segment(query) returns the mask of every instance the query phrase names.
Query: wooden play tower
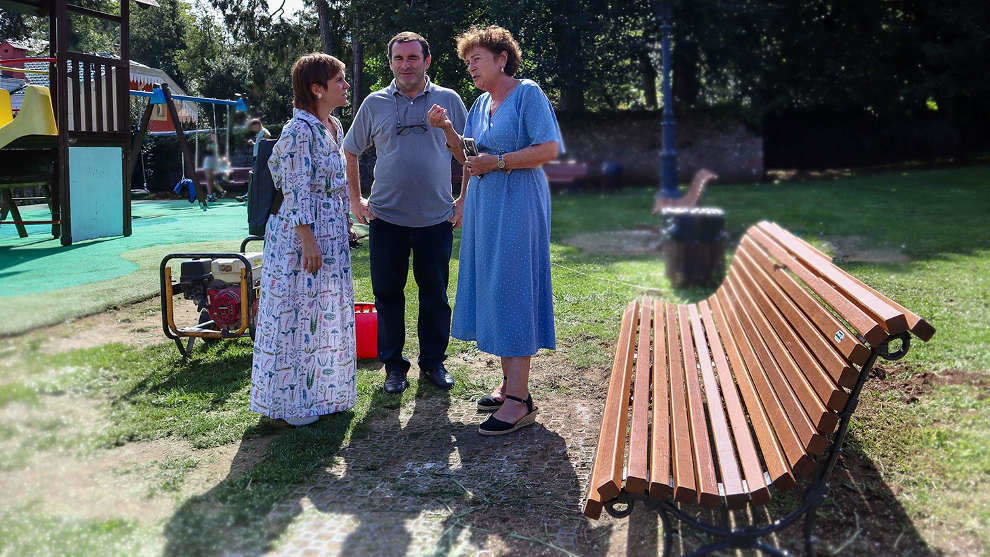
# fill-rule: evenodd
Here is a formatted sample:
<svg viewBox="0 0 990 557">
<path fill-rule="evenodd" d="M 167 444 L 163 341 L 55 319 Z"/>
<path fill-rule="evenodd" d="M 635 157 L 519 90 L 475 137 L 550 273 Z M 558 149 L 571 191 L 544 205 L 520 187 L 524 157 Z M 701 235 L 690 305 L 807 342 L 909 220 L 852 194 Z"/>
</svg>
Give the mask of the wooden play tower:
<svg viewBox="0 0 990 557">
<path fill-rule="evenodd" d="M 124 0 L 104 2 L 99 10 L 60 0 L 0 0 L 0 8 L 32 16 L 47 17 L 49 22 L 49 57 L 34 60 L 47 62 L 51 105 L 57 129 L 48 134 L 30 133 L 18 137 L 0 148 L 0 184 L 44 185 L 52 213 L 52 231 L 65 246 L 82 240 L 131 234 L 130 195 L 130 178 L 127 168 L 131 139 L 129 111 L 129 2 Z M 69 45 L 72 23 L 94 17 L 108 27 L 119 31 L 119 51 L 109 55 L 96 55 L 73 51 Z M 135 0 L 140 7 L 157 6 L 155 0 Z"/>
</svg>

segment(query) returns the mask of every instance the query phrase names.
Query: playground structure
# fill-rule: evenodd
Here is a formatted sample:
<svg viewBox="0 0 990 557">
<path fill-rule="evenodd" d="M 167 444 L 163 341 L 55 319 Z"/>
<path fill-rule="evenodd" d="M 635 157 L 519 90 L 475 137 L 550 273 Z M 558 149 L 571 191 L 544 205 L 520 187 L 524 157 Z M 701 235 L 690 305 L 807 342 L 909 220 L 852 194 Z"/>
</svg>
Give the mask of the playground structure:
<svg viewBox="0 0 990 557">
<path fill-rule="evenodd" d="M 151 118 L 155 111 L 164 108 L 170 116 L 172 122 L 180 122 L 175 101 L 184 101 L 210 105 L 213 110 L 213 132 L 217 132 L 215 110 L 216 105 L 224 106 L 227 112 L 225 121 L 226 129 L 226 152 L 229 157 L 232 129 L 231 108 L 238 112 L 247 112 L 247 106 L 243 99 L 232 100 L 178 95 L 172 95 L 168 84 L 164 82 L 149 91 L 130 90 L 129 95 L 136 97 L 147 98 L 148 102 L 144 109 L 137 133 L 134 137 L 130 155 L 127 165 L 127 175 L 131 176 L 141 156 L 141 146 L 150 129 Z M 175 132 L 182 155 L 183 177 L 189 179 L 200 203 L 205 209 L 206 203 L 206 195 L 200 179 L 200 169 L 196 169 L 198 158 L 198 147 L 195 153 L 190 149 L 186 134 L 181 128 L 181 124 L 175 124 Z"/>
<path fill-rule="evenodd" d="M 101 11 L 56 0 L 0 0 L 2 8 L 24 14 L 49 18 L 49 57 L 24 58 L 0 60 L 0 65 L 33 63 L 34 69 L 9 67 L 21 73 L 48 73 L 49 88 L 30 85 L 19 113 L 14 118 L 9 92 L 0 93 L 0 194 L 4 202 L 0 224 L 16 224 L 19 236 L 27 237 L 26 224 L 52 224 L 52 233 L 64 246 L 80 240 L 131 235 L 130 184 L 134 168 L 141 155 L 140 148 L 154 110 L 167 109 L 172 123 L 181 122 L 166 82 L 150 91 L 130 90 L 129 29 L 129 2 L 118 1 Z M 117 57 L 99 56 L 69 50 L 70 22 L 84 17 L 97 19 L 118 27 L 121 48 Z M 184 172 L 204 207 L 206 196 L 197 179 L 195 160 L 183 133 L 177 133 L 184 158 Z M 46 201 L 52 214 L 51 221 L 22 221 L 16 201 Z M 131 135 L 129 114 L 129 97 L 149 97 L 137 138 Z M 176 95 L 175 100 L 228 106 L 227 141 L 229 153 L 230 124 L 229 109 L 247 110 L 243 100 L 224 100 Z M 45 197 L 14 198 L 14 188 L 40 188 Z M 140 7 L 158 6 L 154 0 L 136 0 Z M 47 63 L 47 69 L 36 69 L 39 64 Z M 13 220 L 6 221 L 8 212 Z"/>
<path fill-rule="evenodd" d="M 48 90 L 42 87 L 28 86 L 21 109 L 15 119 L 13 116 L 9 91 L 0 90 L 0 151 L 12 144 L 20 145 L 21 149 L 1 151 L 4 155 L 0 158 L 5 168 L 11 168 L 7 172 L 7 178 L 0 187 L 0 195 L 6 205 L 0 213 L 0 223 L 10 213 L 21 237 L 27 237 L 26 224 L 52 224 L 52 235 L 58 237 L 60 231 L 55 217 L 50 221 L 24 221 L 20 215 L 11 190 L 16 186 L 28 187 L 35 186 L 43 188 L 45 197 L 54 216 L 58 209 L 51 203 L 53 199 L 48 181 L 32 181 L 38 173 L 52 175 L 51 156 L 44 156 L 51 152 L 44 147 L 52 142 L 58 133 Z M 32 154 L 17 161 L 7 160 L 7 153 L 23 154 L 25 150 Z M 41 148 L 35 149 L 26 149 L 31 143 Z"/>
<path fill-rule="evenodd" d="M 26 106 L 0 129 L 4 141 L 0 148 L 0 179 L 12 212 L 19 221 L 9 188 L 43 185 L 52 214 L 53 234 L 66 246 L 81 240 L 131 234 L 129 176 L 126 171 L 130 148 L 128 92 L 129 88 L 129 2 L 121 1 L 109 4 L 114 13 L 70 4 L 63 0 L 1 0 L 0 5 L 6 10 L 48 18 L 49 57 L 31 61 L 47 61 L 50 87 L 48 96 L 36 89 L 34 106 Z M 70 21 L 92 17 L 119 30 L 119 57 L 99 56 L 71 51 L 69 43 Z M 154 0 L 136 0 L 141 7 L 158 6 Z M 38 224 L 20 222 L 18 233 L 25 236 L 24 224 Z M 47 122 L 40 128 L 31 126 L 37 120 Z"/>
</svg>

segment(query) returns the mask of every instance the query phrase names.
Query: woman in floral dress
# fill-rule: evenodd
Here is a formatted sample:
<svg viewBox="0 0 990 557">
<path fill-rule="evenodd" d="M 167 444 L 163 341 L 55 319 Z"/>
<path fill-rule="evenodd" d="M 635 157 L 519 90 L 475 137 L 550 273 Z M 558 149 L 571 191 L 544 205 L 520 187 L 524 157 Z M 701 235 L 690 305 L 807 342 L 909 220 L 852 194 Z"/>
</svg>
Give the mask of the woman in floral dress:
<svg viewBox="0 0 990 557">
<path fill-rule="evenodd" d="M 356 403 L 356 355 L 345 161 L 341 148 L 344 133 L 338 120 L 330 115 L 333 109 L 347 104 L 348 84 L 344 77 L 344 64 L 330 55 L 316 53 L 303 56 L 292 67 L 294 107 L 292 119 L 285 125 L 268 162 L 276 188 L 284 194 L 280 208 L 267 220 L 261 290 L 258 307 L 256 340 L 254 345 L 250 407 L 254 411 L 299 427 L 317 421 L 320 415 L 348 410 Z"/>
</svg>

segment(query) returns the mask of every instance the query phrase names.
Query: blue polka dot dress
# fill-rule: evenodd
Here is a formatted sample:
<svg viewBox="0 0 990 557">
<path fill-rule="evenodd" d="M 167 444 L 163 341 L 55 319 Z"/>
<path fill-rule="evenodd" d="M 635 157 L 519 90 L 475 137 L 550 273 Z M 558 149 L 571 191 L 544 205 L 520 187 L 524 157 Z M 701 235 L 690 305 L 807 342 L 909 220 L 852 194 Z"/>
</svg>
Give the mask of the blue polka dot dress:
<svg viewBox="0 0 990 557">
<path fill-rule="evenodd" d="M 543 169 L 514 169 L 510 174 L 495 171 L 470 179 L 466 197 L 460 249 L 458 281 L 451 336 L 463 340 L 474 340 L 482 351 L 504 357 L 533 355 L 541 348 L 555 349 L 555 336 L 550 259 L 550 197 L 547 179 Z M 552 106 L 538 85 L 530 80 L 521 80 L 493 115 L 489 116 L 492 100 L 488 93 L 482 94 L 470 109 L 465 127 L 465 136 L 475 138 L 480 151 L 494 154 L 511 152 L 548 141 L 557 141 L 563 151 L 563 141 Z"/>
</svg>

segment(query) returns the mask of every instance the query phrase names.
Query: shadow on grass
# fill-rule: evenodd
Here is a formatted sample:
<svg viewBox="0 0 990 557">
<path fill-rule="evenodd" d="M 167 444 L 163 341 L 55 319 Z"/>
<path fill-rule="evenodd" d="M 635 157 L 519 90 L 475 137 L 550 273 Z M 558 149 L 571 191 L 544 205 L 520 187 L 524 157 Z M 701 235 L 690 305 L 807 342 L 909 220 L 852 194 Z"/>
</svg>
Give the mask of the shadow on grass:
<svg viewBox="0 0 990 557">
<path fill-rule="evenodd" d="M 855 436 L 851 433 L 846 440 L 846 448 L 837 465 L 830 480 L 825 501 L 818 511 L 813 534 L 815 553 L 825 555 L 881 555 L 924 556 L 942 554 L 929 547 L 914 525 L 874 462 L 864 455 Z M 773 499 L 768 505 L 730 511 L 728 518 L 732 527 L 765 526 L 785 517 L 800 505 L 807 482 L 802 482 L 790 491 L 773 491 Z M 629 518 L 628 543 L 629 555 L 656 555 L 663 547 L 663 532 L 659 517 L 655 511 L 637 505 Z M 689 553 L 714 541 L 702 533 L 672 519 L 674 532 L 673 556 Z M 796 555 L 804 554 L 803 517 L 785 529 L 761 540 Z M 711 511 L 696 505 L 680 505 L 681 510 L 702 521 L 726 527 L 726 516 L 721 510 Z"/>
<path fill-rule="evenodd" d="M 323 417 L 315 426 L 292 429 L 280 426 L 274 435 L 258 437 L 268 420 L 263 418 L 243 436 L 227 477 L 206 493 L 187 500 L 166 524 L 166 556 L 227 553 L 258 554 L 268 551 L 348 555 L 400 555 L 408 553 L 446 555 L 464 546 L 497 547 L 496 554 L 559 554 L 555 546 L 583 555 L 603 555 L 608 548 L 601 535 L 611 528 L 584 521 L 576 504 L 581 498 L 580 485 L 563 437 L 539 424 L 507 437 L 486 438 L 477 434 L 477 425 L 484 417 L 463 399 L 452 410 L 451 395 L 423 382 L 413 382 L 401 400 L 414 408 L 406 420 L 400 415 L 400 397 L 383 393 L 379 376 L 370 382 L 365 368 L 365 381 L 359 381 L 359 402 L 355 410 Z M 599 540 L 592 545 L 582 540 Z"/>
</svg>

